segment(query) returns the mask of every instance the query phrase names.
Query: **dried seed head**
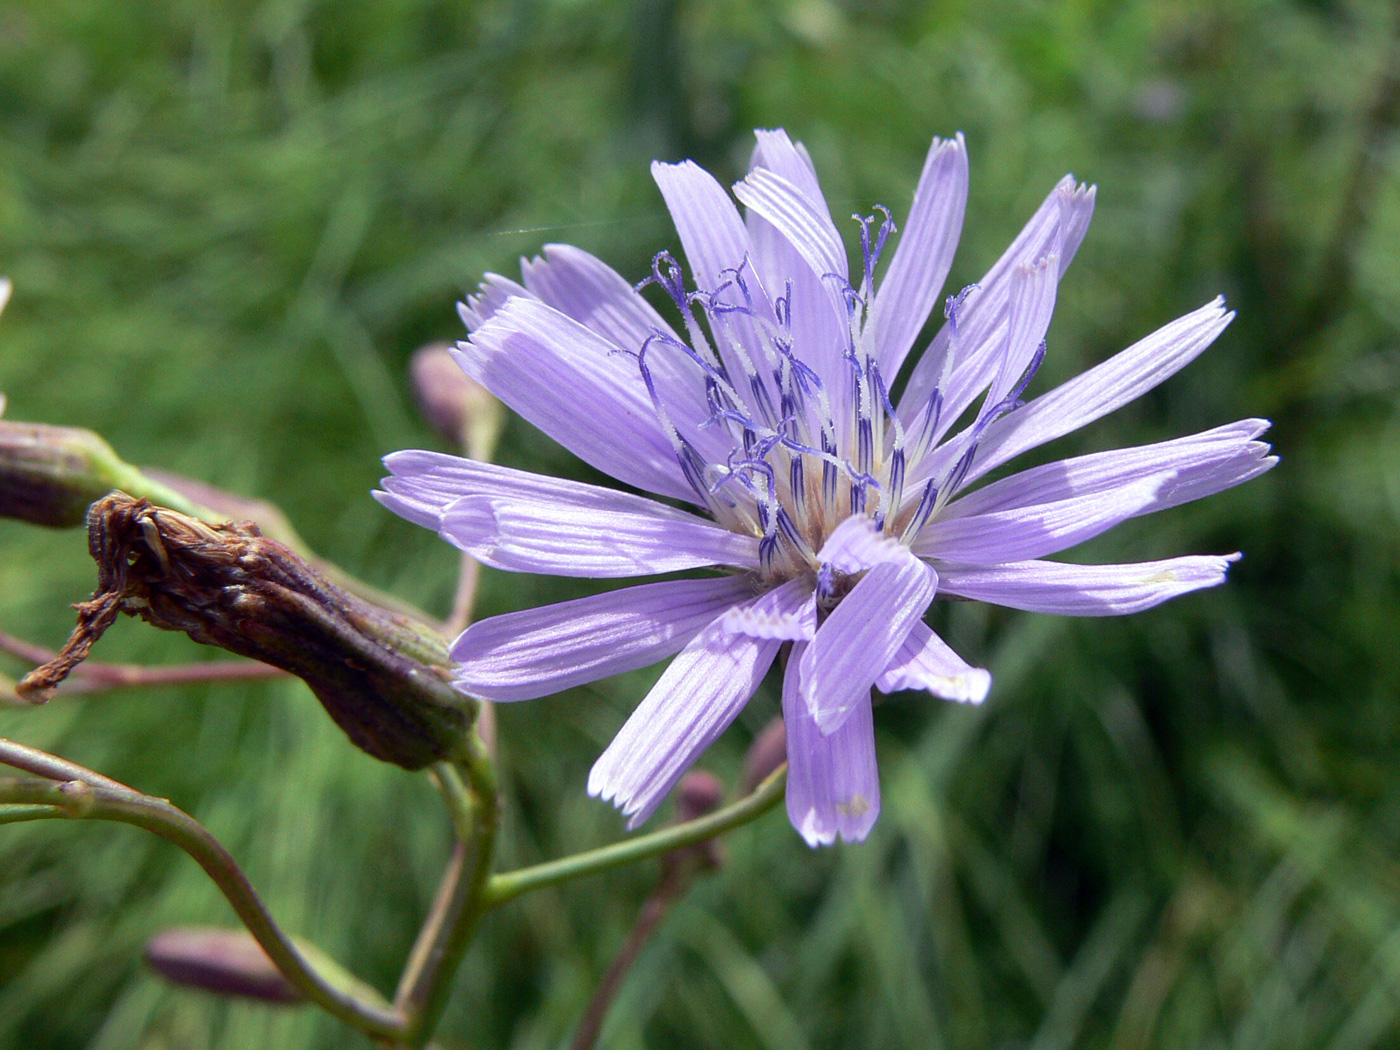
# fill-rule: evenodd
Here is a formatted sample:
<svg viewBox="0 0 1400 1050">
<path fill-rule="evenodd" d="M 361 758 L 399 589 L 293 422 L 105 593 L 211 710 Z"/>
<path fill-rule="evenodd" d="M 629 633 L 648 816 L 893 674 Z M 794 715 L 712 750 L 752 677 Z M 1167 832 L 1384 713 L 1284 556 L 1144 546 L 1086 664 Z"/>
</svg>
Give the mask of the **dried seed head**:
<svg viewBox="0 0 1400 1050">
<path fill-rule="evenodd" d="M 89 515 L 89 548 L 98 566 L 98 587 L 92 599 L 78 605 L 79 625 L 58 658 L 26 676 L 17 686 L 21 696 L 43 702 L 120 613 L 137 616 L 159 628 L 184 632 L 193 639 L 276 666 L 302 678 L 352 741 L 372 756 L 413 770 L 454 756 L 463 745 L 476 713 L 476 701 L 453 688 L 445 645 L 432 631 L 338 589 L 287 547 L 262 535 L 253 523 L 213 525 L 117 492 L 94 503 Z"/>
</svg>

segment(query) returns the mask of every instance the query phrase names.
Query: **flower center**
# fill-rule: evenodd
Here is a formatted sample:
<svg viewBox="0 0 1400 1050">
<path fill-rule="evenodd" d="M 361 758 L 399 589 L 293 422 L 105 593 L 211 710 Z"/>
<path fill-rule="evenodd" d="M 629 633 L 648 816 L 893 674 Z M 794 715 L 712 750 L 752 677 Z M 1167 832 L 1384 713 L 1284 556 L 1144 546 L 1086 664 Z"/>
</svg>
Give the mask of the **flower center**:
<svg viewBox="0 0 1400 1050">
<path fill-rule="evenodd" d="M 874 217 L 860 218 L 864 265 L 859 289 L 838 273 L 823 274 L 821 288 L 829 301 L 800 300 L 813 317 L 794 317 L 794 281 L 788 278 L 782 294 L 771 298 L 747 257 L 720 274 L 717 288 L 686 290 L 681 265 L 666 251 L 654 257 L 652 275 L 636 287 L 657 284 L 668 294 L 684 321 L 688 342 L 667 331 L 655 331 L 636 352 L 639 370 L 689 483 L 716 520 L 731 530 L 759 537 L 763 576 L 770 581 L 816 576 L 819 594 L 825 569 L 817 554 L 834 529 L 850 516 L 864 515 L 889 536 L 908 545 L 947 501 L 969 468 L 982 428 L 1014 405 L 1040 358 L 1002 405 L 983 408 L 957 456 L 930 456 L 942 432 L 943 396 L 937 388 L 927 402 L 901 414 L 893 407 L 868 326 L 876 263 L 894 225 L 884 207 L 883 218 L 872 241 Z M 967 291 L 948 299 L 945 314 L 951 327 L 949 361 L 956 342 L 957 313 Z"/>
</svg>

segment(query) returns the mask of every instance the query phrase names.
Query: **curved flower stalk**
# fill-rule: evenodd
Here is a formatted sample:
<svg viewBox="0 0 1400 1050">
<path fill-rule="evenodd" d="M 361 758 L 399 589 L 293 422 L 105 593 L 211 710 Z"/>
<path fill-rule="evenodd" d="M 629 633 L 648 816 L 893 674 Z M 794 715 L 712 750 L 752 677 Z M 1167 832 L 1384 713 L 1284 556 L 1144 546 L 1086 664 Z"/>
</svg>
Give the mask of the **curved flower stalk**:
<svg viewBox="0 0 1400 1050">
<path fill-rule="evenodd" d="M 1080 376 L 1026 403 L 1022 396 L 1042 359 L 1059 281 L 1085 234 L 1096 192 L 1066 176 L 983 280 L 946 300 L 944 324 L 893 404 L 890 387 L 941 292 L 963 220 L 969 175 L 963 137 L 934 141 L 887 268 L 875 277 L 896 226 L 889 216 L 859 219 L 863 259 L 853 273 L 806 151 L 781 131 L 760 131 L 749 174 L 728 193 L 695 163 L 653 164 L 653 173 L 676 224 L 692 276 L 665 252 L 637 288 L 581 249 L 556 244 L 523 265 L 523 284 L 493 274 L 459 310 L 471 335 L 454 353 L 463 371 L 583 460 L 628 485 L 695 508 L 694 512 L 625 492 L 422 451 L 392 453 L 379 501 L 498 570 L 622 578 L 706 568 L 722 575 L 652 583 L 485 620 L 467 629 L 452 646 L 458 687 L 491 701 L 525 700 L 675 657 L 593 768 L 587 788 L 642 824 L 750 698 L 785 644 L 791 644 L 782 687 L 789 765 L 787 804 L 792 824 L 810 844 L 865 838 L 881 806 L 871 716 L 872 691 L 922 689 L 949 700 L 980 703 L 991 685 L 987 671 L 967 665 L 922 620 L 937 593 L 1074 616 L 1126 614 L 1222 581 L 1235 554 L 1094 567 L 1043 560 L 1129 519 L 1217 492 L 1260 474 L 1276 462 L 1257 438 L 1269 424 L 1251 418 L 1186 438 L 1062 460 L 973 489 L 973 483 L 1019 454 L 1090 423 L 1164 381 L 1202 352 L 1232 319 L 1219 299 L 1168 325 Z M 654 283 L 671 300 L 673 326 L 640 293 Z"/>
</svg>

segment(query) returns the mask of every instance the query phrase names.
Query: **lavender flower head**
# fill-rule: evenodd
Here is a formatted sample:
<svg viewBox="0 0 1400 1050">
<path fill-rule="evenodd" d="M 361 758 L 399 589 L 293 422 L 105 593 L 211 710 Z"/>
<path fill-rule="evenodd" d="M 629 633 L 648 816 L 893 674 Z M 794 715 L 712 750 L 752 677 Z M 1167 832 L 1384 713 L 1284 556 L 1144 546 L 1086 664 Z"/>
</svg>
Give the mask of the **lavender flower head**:
<svg viewBox="0 0 1400 1050">
<path fill-rule="evenodd" d="M 459 689 L 496 702 L 530 699 L 676 656 L 592 769 L 588 791 L 616 803 L 636 827 L 653 813 L 695 759 L 733 720 L 788 644 L 782 694 L 789 767 L 786 804 L 793 825 L 810 845 L 865 838 L 881 807 L 872 722 L 872 691 L 925 690 L 948 700 L 979 703 L 990 689 L 989 672 L 966 664 L 922 620 L 936 594 L 1072 616 L 1125 614 L 1222 581 L 1236 554 L 1093 567 L 1042 560 L 1130 518 L 1218 492 L 1271 468 L 1262 420 L 1248 419 L 1186 438 L 1062 460 L 974 488 L 974 483 L 1018 454 L 1080 428 L 1161 383 L 1203 351 L 1232 319 L 1219 298 L 1029 403 L 1021 397 L 1041 361 L 1059 280 L 1087 231 L 1096 192 L 1066 176 L 983 280 L 945 301 L 945 321 L 893 404 L 890 387 L 939 297 L 962 225 L 969 176 L 963 137 L 932 142 L 901 236 L 888 213 L 859 219 L 863 259 L 853 273 L 806 150 L 781 131 L 759 131 L 749 174 L 732 188 L 743 215 L 720 184 L 692 161 L 651 167 L 674 221 L 692 276 L 664 251 L 637 288 L 593 256 L 562 244 L 523 264 L 523 284 L 492 274 L 460 310 L 471 336 L 454 353 L 463 370 L 531 423 L 590 464 L 627 485 L 695 508 L 695 513 L 644 496 L 424 451 L 390 454 L 380 502 L 498 570 L 607 578 L 715 568 L 717 576 L 654 582 L 489 619 L 469 627 L 452 646 Z M 655 284 L 674 307 L 672 325 L 641 294 Z"/>
</svg>

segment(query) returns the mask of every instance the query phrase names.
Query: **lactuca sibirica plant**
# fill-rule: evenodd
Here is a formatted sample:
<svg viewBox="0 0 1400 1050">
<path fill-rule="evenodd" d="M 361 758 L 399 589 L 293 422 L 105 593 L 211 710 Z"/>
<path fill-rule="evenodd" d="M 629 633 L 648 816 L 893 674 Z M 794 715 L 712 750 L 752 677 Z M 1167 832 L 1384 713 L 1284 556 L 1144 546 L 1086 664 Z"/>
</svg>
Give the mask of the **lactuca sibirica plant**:
<svg viewBox="0 0 1400 1050">
<path fill-rule="evenodd" d="M 951 701 L 981 702 L 991 685 L 987 671 L 966 664 L 922 620 L 937 595 L 1067 615 L 1123 615 L 1222 581 L 1236 553 L 1130 564 L 1082 565 L 1043 560 L 1133 517 L 1197 499 L 1250 479 L 1272 466 L 1262 420 L 1248 419 L 1185 438 L 1067 459 L 976 485 L 1014 457 L 1097 419 L 1163 382 L 1208 347 L 1232 319 L 1219 299 L 1171 323 L 1078 377 L 1027 402 L 1023 397 L 1042 360 L 1059 282 L 1088 229 L 1096 192 L 1066 176 L 982 280 L 943 301 L 944 323 L 893 401 L 892 385 L 941 295 L 964 217 L 969 170 L 962 136 L 933 142 L 901 232 L 887 211 L 858 221 L 862 254 L 853 271 L 806 150 L 781 131 L 759 131 L 750 169 L 730 194 L 692 161 L 651 169 L 675 223 L 690 273 L 665 251 L 637 287 L 580 248 L 553 244 L 523 266 L 522 283 L 492 274 L 460 310 L 470 335 L 454 352 L 463 371 L 588 464 L 655 498 L 424 451 L 391 454 L 379 501 L 495 569 L 605 578 L 711 569 L 712 576 L 655 582 L 485 620 L 468 628 L 451 647 L 459 688 L 490 701 L 526 700 L 676 656 L 591 771 L 588 791 L 616 803 L 636 827 L 653 813 L 695 759 L 733 720 L 787 645 L 782 704 L 787 734 L 787 807 L 793 825 L 810 844 L 865 838 L 881 807 L 872 724 L 872 694 L 919 688 Z M 642 293 L 659 288 L 669 321 Z"/>
</svg>

